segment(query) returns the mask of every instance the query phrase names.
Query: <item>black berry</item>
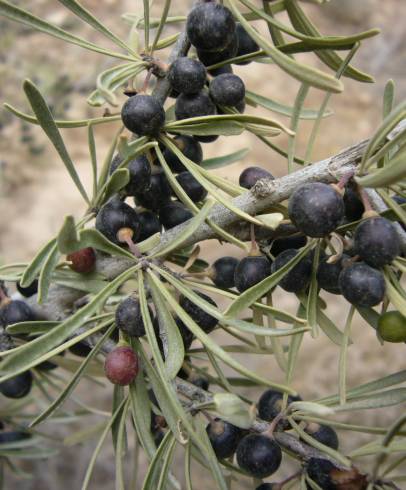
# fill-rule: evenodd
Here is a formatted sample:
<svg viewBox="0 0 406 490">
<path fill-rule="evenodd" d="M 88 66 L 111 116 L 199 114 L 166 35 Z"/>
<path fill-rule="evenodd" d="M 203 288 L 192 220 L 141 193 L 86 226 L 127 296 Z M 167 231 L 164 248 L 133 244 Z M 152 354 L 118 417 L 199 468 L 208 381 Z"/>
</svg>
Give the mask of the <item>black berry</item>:
<svg viewBox="0 0 406 490">
<path fill-rule="evenodd" d="M 150 186 L 151 174 L 151 166 L 146 155 L 141 155 L 127 163 L 127 168 L 129 172 L 129 182 L 124 189 L 126 194 L 130 196 L 134 196 L 136 192 L 142 191 L 146 189 Z M 116 170 L 123 160 L 119 155 L 116 155 L 111 164 L 110 169 L 110 175 Z"/>
<path fill-rule="evenodd" d="M 236 269 L 239 263 L 238 259 L 233 257 L 227 256 L 218 259 L 213 263 L 210 269 L 210 277 L 216 286 L 224 289 L 233 288 L 235 285 L 235 280 L 234 278 Z"/>
<path fill-rule="evenodd" d="M 290 197 L 288 207 L 288 214 L 293 224 L 301 231 L 307 235 L 313 237 L 323 237 L 335 230 L 344 217 L 344 203 L 342 198 L 337 191 L 327 184 L 319 183 L 310 183 L 298 187 Z"/>
<path fill-rule="evenodd" d="M 350 185 L 345 187 L 345 192 L 343 198 L 345 209 L 345 216 L 347 220 L 351 222 L 353 221 L 357 221 L 361 219 L 364 212 L 364 207 L 362 202 L 358 194 L 354 188 Z"/>
<path fill-rule="evenodd" d="M 140 242 L 161 231 L 161 225 L 159 219 L 157 215 L 149 210 L 138 213 L 138 217 L 140 224 L 140 231 L 137 242 Z"/>
<path fill-rule="evenodd" d="M 258 402 L 257 408 L 259 417 L 264 420 L 270 422 L 274 420 L 276 416 L 280 414 L 282 408 L 283 398 L 283 394 L 278 391 L 271 389 L 264 392 L 261 396 Z M 288 429 L 291 425 L 285 420 L 281 420 L 278 424 L 278 428 L 283 429 Z M 301 400 L 301 397 L 288 396 L 287 405 L 295 401 Z"/>
<path fill-rule="evenodd" d="M 141 312 L 140 302 L 135 297 L 128 297 L 121 302 L 118 306 L 115 313 L 115 322 L 117 327 L 131 337 L 140 337 L 145 335 L 145 327 Z"/>
<path fill-rule="evenodd" d="M 238 445 L 236 453 L 238 465 L 244 470 L 252 476 L 256 478 L 264 478 L 269 476 L 277 471 L 281 463 L 282 455 L 280 447 L 271 439 L 265 435 L 257 434 L 252 434 L 244 437 Z"/>
<path fill-rule="evenodd" d="M 185 350 L 189 349 L 194 339 L 195 338 L 193 334 L 180 319 L 180 318 L 176 317 L 175 320 L 182 338 Z"/>
<path fill-rule="evenodd" d="M 179 135 L 174 138 L 174 142 L 179 149 L 188 159 L 197 164 L 201 163 L 203 159 L 203 153 L 202 148 L 200 144 L 194 137 L 185 135 Z M 186 168 L 177 156 L 167 148 L 164 151 L 164 157 L 169 167 L 175 172 L 182 172 L 187 170 Z"/>
<path fill-rule="evenodd" d="M 186 57 L 179 57 L 170 66 L 167 77 L 173 89 L 179 93 L 192 94 L 198 93 L 205 85 L 207 74 L 204 64 L 198 60 Z"/>
<path fill-rule="evenodd" d="M 232 66 L 229 64 L 228 64 L 220 67 L 209 70 L 208 69 L 209 74 L 213 76 L 214 77 L 224 74 L 232 74 L 233 72 Z"/>
<path fill-rule="evenodd" d="M 243 101 L 245 96 L 245 86 L 241 78 L 233 74 L 223 74 L 215 77 L 210 83 L 209 92 L 212 99 L 216 105 L 225 106 L 235 106 Z"/>
<path fill-rule="evenodd" d="M 311 458 L 307 463 L 307 473 L 311 480 L 324 490 L 340 490 L 349 489 L 366 490 L 368 483 L 366 475 L 361 474 L 355 467 L 348 469 L 337 469 L 331 462 L 324 459 L 315 458 Z M 311 490 L 312 488 L 308 483 L 307 488 Z"/>
<path fill-rule="evenodd" d="M 237 55 L 238 45 L 238 39 L 236 33 L 234 33 L 233 39 L 223 50 L 219 51 L 209 51 L 198 49 L 197 52 L 200 61 L 206 66 L 210 66 L 225 61 L 234 57 Z"/>
<path fill-rule="evenodd" d="M 69 347 L 69 351 L 73 354 L 79 357 L 87 357 L 91 351 L 91 347 L 86 344 L 82 342 L 79 342 Z"/>
<path fill-rule="evenodd" d="M 218 320 L 212 316 L 208 313 L 207 313 L 185 296 L 181 295 L 179 301 L 180 306 L 184 309 L 193 320 L 201 327 L 204 332 L 209 333 L 217 326 Z M 201 297 L 201 298 L 215 307 L 217 307 L 217 305 L 212 298 L 202 293 L 195 291 L 196 294 Z"/>
<path fill-rule="evenodd" d="M 190 172 L 186 171 L 181 173 L 176 177 L 178 182 L 183 189 L 189 197 L 193 202 L 198 202 L 203 200 L 207 195 L 207 191 L 195 178 Z"/>
<path fill-rule="evenodd" d="M 383 300 L 385 292 L 385 283 L 384 278 L 381 272 L 364 263 L 355 263 L 347 267 L 344 267 L 339 277 L 339 286 L 344 297 L 352 304 L 363 307 L 374 306 L 378 304 Z"/>
<path fill-rule="evenodd" d="M 26 287 L 22 287 L 19 281 L 16 284 L 17 289 L 22 296 L 26 297 L 30 297 L 37 293 L 38 289 L 38 281 L 36 278 L 30 285 Z"/>
<path fill-rule="evenodd" d="M 304 290 L 309 284 L 311 278 L 312 268 L 312 260 L 309 255 L 299 261 L 296 265 L 292 267 L 289 271 L 278 283 L 280 287 L 289 292 L 298 292 Z M 277 256 L 272 264 L 271 269 L 273 273 L 280 269 L 297 255 L 299 251 L 295 249 L 288 249 Z"/>
<path fill-rule="evenodd" d="M 34 320 L 34 316 L 33 312 L 28 304 L 23 301 L 17 300 L 12 300 L 0 309 L 0 323 L 4 326 L 12 325 L 12 324 L 30 321 Z"/>
<path fill-rule="evenodd" d="M 324 445 L 332 448 L 337 450 L 339 446 L 339 442 L 337 434 L 334 429 L 328 426 L 315 423 L 310 423 L 305 427 L 305 432 L 318 442 Z"/>
<path fill-rule="evenodd" d="M 184 204 L 178 201 L 174 201 L 164 205 L 159 211 L 159 218 L 160 222 L 166 230 L 174 227 L 192 218 L 193 214 Z"/>
<path fill-rule="evenodd" d="M 70 268 L 76 272 L 81 273 L 89 273 L 93 271 L 95 267 L 96 261 L 96 255 L 94 249 L 91 247 L 87 247 L 67 255 L 67 259 L 70 263 Z"/>
<path fill-rule="evenodd" d="M 379 335 L 384 341 L 397 343 L 398 342 L 406 342 L 406 317 L 397 311 L 391 311 L 385 313 L 381 315 L 378 321 L 378 331 Z"/>
<path fill-rule="evenodd" d="M 28 395 L 31 390 L 32 386 L 33 379 L 32 375 L 30 371 L 26 371 L 11 378 L 1 383 L 0 384 L 0 391 L 5 397 L 13 399 L 19 399 L 24 397 Z"/>
<path fill-rule="evenodd" d="M 16 442 L 31 438 L 31 434 L 27 433 L 28 432 L 14 431 L 7 431 L 9 432 L 4 432 L 0 433 L 0 444 L 3 444 Z"/>
<path fill-rule="evenodd" d="M 122 107 L 121 115 L 124 126 L 129 130 L 134 133 L 141 136 L 157 136 L 165 123 L 165 112 L 161 103 L 155 98 L 152 96 L 139 94 L 129 98 Z"/>
<path fill-rule="evenodd" d="M 108 238 L 112 242 L 118 245 L 122 245 L 123 244 L 118 235 L 119 231 L 123 229 L 129 229 L 132 233 L 132 240 L 136 241 L 141 228 L 137 214 L 134 209 L 117 198 L 113 198 L 102 207 L 96 217 L 96 229 Z"/>
<path fill-rule="evenodd" d="M 106 376 L 113 384 L 124 386 L 129 385 L 134 380 L 138 373 L 139 367 L 138 358 L 132 347 L 122 346 L 117 347 L 106 356 L 104 368 Z"/>
<path fill-rule="evenodd" d="M 248 256 L 250 257 L 243 258 L 236 267 L 234 279 L 236 288 L 241 292 L 245 291 L 263 280 L 271 274 L 271 265 L 268 259 L 263 256 Z"/>
<path fill-rule="evenodd" d="M 392 262 L 394 258 L 400 254 L 400 242 L 398 234 L 392 222 L 382 217 L 373 217 L 362 221 L 356 228 L 354 236 L 354 247 L 355 251 L 365 262 L 374 267 L 381 267 Z"/>
<path fill-rule="evenodd" d="M 209 143 L 213 142 L 219 138 L 219 135 L 195 135 L 194 138 L 198 141 L 202 143 Z"/>
<path fill-rule="evenodd" d="M 198 92 L 200 93 L 190 95 L 184 94 L 180 94 L 176 101 L 175 106 L 175 111 L 176 119 L 180 120 L 197 117 L 213 115 L 216 113 L 216 107 L 207 93 L 203 91 Z"/>
<path fill-rule="evenodd" d="M 333 294 L 341 294 L 341 290 L 339 284 L 339 277 L 343 267 L 344 262 L 349 259 L 349 256 L 343 254 L 340 259 L 333 263 L 327 263 L 328 258 L 320 261 L 317 272 L 317 277 L 318 285 L 323 289 Z"/>
<path fill-rule="evenodd" d="M 171 196 L 172 190 L 164 172 L 159 172 L 152 175 L 151 178 L 150 187 L 146 190 L 135 194 L 135 198 L 138 203 L 145 208 L 156 211 L 165 204 L 169 202 Z"/>
<path fill-rule="evenodd" d="M 306 236 L 300 235 L 295 235 L 284 238 L 277 239 L 273 241 L 270 249 L 270 253 L 275 257 L 284 251 L 290 249 L 299 249 L 305 246 L 307 242 Z"/>
<path fill-rule="evenodd" d="M 236 25 L 232 14 L 230 10 L 220 4 L 212 2 L 207 2 L 198 5 L 189 13 L 186 23 L 186 29 L 189 40 L 196 48 L 212 51 L 219 51 L 223 49 L 232 41 Z"/>
<path fill-rule="evenodd" d="M 270 179 L 274 179 L 272 174 L 266 170 L 260 167 L 253 166 L 247 168 L 240 174 L 239 181 L 239 185 L 247 189 L 251 189 L 258 181 L 265 178 Z"/>
<path fill-rule="evenodd" d="M 243 432 L 241 429 L 228 422 L 224 421 L 219 418 L 216 418 L 206 426 L 206 430 L 213 449 L 218 459 L 225 459 L 230 457 L 235 453 L 238 444 L 241 439 Z"/>
<path fill-rule="evenodd" d="M 241 24 L 237 23 L 236 29 L 236 33 L 238 38 L 238 47 L 237 56 L 241 56 L 245 55 L 250 54 L 259 50 L 259 46 L 257 44 L 249 35 L 245 30 Z M 236 64 L 240 65 L 245 65 L 251 62 L 249 61 L 244 61 Z"/>
<path fill-rule="evenodd" d="M 207 378 L 200 376 L 190 379 L 190 380 L 194 385 L 202 389 L 203 390 L 207 391 L 209 387 L 209 382 Z"/>
</svg>

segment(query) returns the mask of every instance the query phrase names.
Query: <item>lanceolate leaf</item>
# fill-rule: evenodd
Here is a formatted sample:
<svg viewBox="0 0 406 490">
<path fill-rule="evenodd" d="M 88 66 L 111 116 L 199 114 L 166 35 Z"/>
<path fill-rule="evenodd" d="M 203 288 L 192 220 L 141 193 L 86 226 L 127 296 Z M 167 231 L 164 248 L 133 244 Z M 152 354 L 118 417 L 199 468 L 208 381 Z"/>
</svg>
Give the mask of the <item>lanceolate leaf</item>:
<svg viewBox="0 0 406 490">
<path fill-rule="evenodd" d="M 406 167 L 405 163 L 406 157 L 406 151 L 399 151 L 388 163 L 386 166 L 362 177 L 357 177 L 356 180 L 358 184 L 364 187 L 385 187 L 403 180 L 406 178 Z"/>
<path fill-rule="evenodd" d="M 129 171 L 126 168 L 116 169 L 107 182 L 105 192 L 104 199 L 107 200 L 127 185 L 130 179 Z"/>
<path fill-rule="evenodd" d="M 243 159 L 249 152 L 248 147 L 243 149 L 239 150 L 230 154 L 218 157 L 207 159 L 204 160 L 201 165 L 203 168 L 211 170 L 211 169 L 220 168 L 231 164 Z"/>
<path fill-rule="evenodd" d="M 42 248 L 27 267 L 24 273 L 20 282 L 23 287 L 29 286 L 37 277 L 43 265 L 49 254 L 54 247 L 56 243 L 56 239 L 52 239 L 46 244 Z"/>
<path fill-rule="evenodd" d="M 176 444 L 176 440 L 173 435 L 171 431 L 167 431 L 164 438 L 158 448 L 150 464 L 144 481 L 142 486 L 142 490 L 157 490 L 159 478 L 161 473 L 162 469 L 163 462 L 169 454 L 171 454 Z"/>
<path fill-rule="evenodd" d="M 44 263 L 39 276 L 38 287 L 38 296 L 37 300 L 39 304 L 43 303 L 47 298 L 50 285 L 51 281 L 51 276 L 55 268 L 58 263 L 59 258 L 59 254 L 56 243 L 49 253 L 49 254 Z"/>
<path fill-rule="evenodd" d="M 366 396 L 361 399 L 346 403 L 346 404 L 335 407 L 336 412 L 344 411 L 348 411 L 369 409 L 373 409 L 391 406 L 398 405 L 406 401 L 406 388 L 396 388 L 398 389 L 393 389 Z"/>
<path fill-rule="evenodd" d="M 57 237 L 57 241 L 58 249 L 61 253 L 66 253 L 66 251 L 72 250 L 76 248 L 79 243 L 79 239 L 78 234 L 76 229 L 74 217 L 69 215 L 65 217 L 64 222 L 60 231 Z"/>
</svg>

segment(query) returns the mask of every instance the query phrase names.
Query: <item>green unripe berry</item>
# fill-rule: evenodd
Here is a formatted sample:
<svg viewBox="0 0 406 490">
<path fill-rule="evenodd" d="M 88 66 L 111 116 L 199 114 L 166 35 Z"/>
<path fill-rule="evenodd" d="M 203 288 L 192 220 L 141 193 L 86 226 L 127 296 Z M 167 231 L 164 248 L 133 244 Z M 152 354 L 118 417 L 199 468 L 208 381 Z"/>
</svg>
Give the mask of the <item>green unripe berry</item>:
<svg viewBox="0 0 406 490">
<path fill-rule="evenodd" d="M 401 342 L 406 342 L 406 318 L 400 312 L 396 311 L 391 311 L 385 313 L 381 315 L 378 321 L 378 332 L 380 336 L 384 341 L 396 343 Z"/>
</svg>

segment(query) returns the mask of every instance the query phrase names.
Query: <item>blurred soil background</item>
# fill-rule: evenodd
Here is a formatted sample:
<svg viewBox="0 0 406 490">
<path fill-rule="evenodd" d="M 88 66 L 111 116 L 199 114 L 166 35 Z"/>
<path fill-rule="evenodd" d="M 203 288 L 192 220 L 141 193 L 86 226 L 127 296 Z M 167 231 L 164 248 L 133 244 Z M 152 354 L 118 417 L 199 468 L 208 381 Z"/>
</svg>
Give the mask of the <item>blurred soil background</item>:
<svg viewBox="0 0 406 490">
<path fill-rule="evenodd" d="M 365 41 L 352 63 L 373 75 L 377 83 L 366 85 L 344 78 L 345 92 L 332 98 L 329 105 L 336 114 L 324 120 L 313 153 L 314 162 L 336 153 L 341 149 L 370 136 L 381 120 L 383 90 L 387 80 L 392 77 L 396 84 L 396 101 L 403 100 L 406 94 L 405 50 L 406 34 L 404 27 L 406 3 L 402 0 L 332 0 L 327 6 L 303 5 L 324 34 L 348 34 L 374 27 L 382 28 L 381 36 Z M 71 183 L 61 162 L 39 129 L 26 124 L 0 108 L 0 180 L 1 184 L 0 243 L 0 263 L 29 261 L 41 245 L 57 232 L 66 213 L 80 216 L 84 209 L 80 196 Z M 22 81 L 28 77 L 38 84 L 52 107 L 56 118 L 79 119 L 103 114 L 103 108 L 91 109 L 86 104 L 86 97 L 94 90 L 96 75 L 118 62 L 66 43 L 0 18 L 0 99 L 28 112 L 22 89 Z M 400 370 L 405 367 L 404 345 L 379 344 L 373 331 L 357 316 L 353 325 L 353 343 L 348 354 L 348 387 L 354 386 Z M 85 444 L 63 449 L 60 455 L 46 462 L 26 463 L 23 467 L 33 472 L 32 480 L 18 480 L 7 473 L 6 489 L 36 490 L 43 489 L 79 489 L 96 441 L 92 439 Z M 293 384 L 306 400 L 334 393 L 337 385 L 339 349 L 322 333 L 317 339 L 305 338 Z M 261 165 L 278 177 L 286 173 L 286 161 L 249 134 L 221 139 L 204 147 L 205 158 L 222 155 L 246 146 L 252 150 L 242 162 L 217 172 L 235 181 L 245 165 Z M 275 66 L 255 63 L 235 69 L 249 89 L 292 106 L 299 85 Z M 13 2 L 67 30 L 99 44 L 106 41 L 53 0 L 22 0 Z M 122 38 L 127 36 L 129 26 L 120 17 L 124 12 L 142 13 L 142 0 L 84 0 L 83 4 Z M 90 185 L 90 164 L 85 129 L 62 130 L 67 146 L 84 182 Z M 114 488 L 114 458 L 110 443 L 101 453 L 90 488 L 105 490 Z M 402 411 L 399 407 L 344 416 L 340 420 L 377 426 L 389 426 Z M 81 400 L 101 410 L 110 410 L 112 387 L 103 389 L 83 383 L 76 393 Z M 276 381 L 283 382 L 284 376 L 273 359 L 260 356 L 244 356 L 243 362 L 252 369 Z M 349 305 L 335 296 L 325 294 L 329 315 L 342 329 Z M 87 418 L 70 425 L 47 424 L 46 432 L 61 438 L 98 421 Z M 116 128 L 113 124 L 96 127 L 98 159 L 102 161 Z M 366 434 L 341 432 L 342 449 L 349 451 L 370 440 Z M 240 254 L 239 250 L 229 247 L 220 250 L 216 241 L 204 245 L 204 257 L 212 260 L 226 253 Z M 193 471 L 194 488 L 203 490 L 211 484 L 208 472 L 195 465 Z M 297 151 L 302 156 L 312 126 L 312 122 L 301 122 Z M 273 301 L 277 307 L 295 309 L 295 301 L 287 294 L 277 289 Z M 310 108 L 319 108 L 323 94 L 312 88 L 305 105 Z M 185 0 L 177 0 L 172 3 L 171 15 L 184 15 L 190 6 Z M 182 451 L 174 462 L 174 473 L 182 474 Z M 233 483 L 233 490 L 251 488 L 247 481 Z M 152 10 L 152 15 L 158 16 L 164 2 L 157 0 Z M 302 55 L 298 57 L 321 67 L 314 56 Z M 255 401 L 260 393 L 246 389 L 244 393 Z M 230 342 L 223 333 L 215 333 L 219 342 Z M 286 476 L 292 467 L 285 466 L 277 475 Z M 368 467 L 368 458 L 359 461 L 360 467 Z M 284 137 L 274 140 L 278 145 L 286 145 Z M 125 468 L 131 473 L 132 461 L 128 460 Z M 276 115 L 283 123 L 290 124 L 287 118 Z M 267 27 L 259 21 L 258 26 L 265 33 Z M 142 473 L 145 469 L 145 460 L 141 455 Z M 171 27 L 165 34 L 173 33 L 177 27 Z"/>
</svg>

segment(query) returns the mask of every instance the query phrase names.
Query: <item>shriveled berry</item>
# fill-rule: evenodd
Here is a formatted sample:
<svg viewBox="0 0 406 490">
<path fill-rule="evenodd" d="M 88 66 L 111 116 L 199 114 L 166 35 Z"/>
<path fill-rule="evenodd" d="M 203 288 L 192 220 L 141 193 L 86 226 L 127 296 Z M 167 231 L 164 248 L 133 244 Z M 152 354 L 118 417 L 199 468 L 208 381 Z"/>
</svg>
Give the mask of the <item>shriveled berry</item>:
<svg viewBox="0 0 406 490">
<path fill-rule="evenodd" d="M 96 261 L 96 255 L 94 249 L 91 247 L 87 247 L 67 255 L 67 259 L 70 263 L 69 265 L 72 270 L 79 273 L 89 273 L 93 271 L 95 267 Z"/>
<path fill-rule="evenodd" d="M 337 191 L 327 184 L 317 182 L 305 184 L 297 188 L 291 196 L 289 200 L 288 211 L 289 216 L 293 224 L 301 231 L 307 235 L 313 237 L 323 237 L 335 230 L 344 217 L 344 203 L 342 198 Z"/>
<path fill-rule="evenodd" d="M 264 391 L 259 400 L 257 405 L 259 417 L 264 420 L 270 422 L 274 420 L 280 413 L 282 408 L 283 400 L 283 395 L 281 392 L 271 389 Z M 285 420 L 281 420 L 278 424 L 278 428 L 283 429 L 288 429 L 291 425 Z M 300 401 L 302 398 L 289 395 L 287 401 L 287 405 L 295 401 Z"/>
<path fill-rule="evenodd" d="M 0 383 L 0 391 L 5 397 L 13 399 L 19 399 L 24 397 L 28 395 L 31 390 L 32 386 L 33 379 L 32 375 L 30 371 L 26 371 Z"/>
<path fill-rule="evenodd" d="M 198 202 L 203 200 L 207 195 L 207 191 L 197 180 L 190 172 L 186 171 L 181 173 L 176 177 L 178 182 L 183 189 L 189 197 L 193 202 Z"/>
<path fill-rule="evenodd" d="M 160 222 L 166 230 L 174 227 L 192 218 L 193 214 L 184 204 L 178 201 L 174 201 L 167 204 L 160 208 L 159 213 L 159 218 Z"/>
<path fill-rule="evenodd" d="M 243 292 L 263 280 L 271 274 L 271 265 L 268 259 L 263 256 L 250 256 L 242 259 L 236 267 L 234 277 L 235 285 L 239 292 Z"/>
<path fill-rule="evenodd" d="M 203 91 L 198 92 L 200 93 L 190 95 L 184 94 L 180 94 L 176 101 L 175 106 L 175 111 L 176 119 L 180 120 L 197 117 L 213 115 L 216 113 L 216 107 L 207 93 Z"/>
<path fill-rule="evenodd" d="M 225 459 L 231 457 L 235 452 L 238 444 L 241 439 L 243 432 L 240 428 L 219 418 L 216 418 L 206 426 L 206 431 L 214 451 L 218 459 Z"/>
<path fill-rule="evenodd" d="M 231 11 L 227 8 L 220 4 L 212 2 L 207 2 L 198 5 L 192 9 L 187 18 L 186 25 L 186 29 L 189 40 L 196 48 L 212 51 L 219 51 L 223 49 L 232 41 L 236 25 Z"/>
<path fill-rule="evenodd" d="M 191 94 L 197 93 L 202 90 L 205 84 L 207 75 L 206 69 L 204 65 L 201 61 L 187 57 L 178 57 L 170 66 L 167 77 L 170 84 L 173 89 L 180 93 Z"/>
<path fill-rule="evenodd" d="M 91 347 L 83 342 L 78 342 L 70 347 L 69 346 L 69 351 L 73 354 L 79 357 L 87 357 L 91 351 Z"/>
<path fill-rule="evenodd" d="M 333 294 L 341 294 L 341 290 L 339 284 L 339 277 L 343 267 L 344 262 L 349 259 L 348 255 L 343 254 L 340 259 L 333 263 L 328 263 L 328 258 L 320 261 L 317 272 L 317 281 L 319 286 L 323 289 Z"/>
<path fill-rule="evenodd" d="M 289 292 L 298 292 L 304 290 L 309 284 L 311 278 L 312 268 L 312 258 L 308 255 L 300 260 L 296 265 L 292 267 L 289 271 L 278 283 L 280 287 Z M 300 252 L 295 249 L 288 249 L 277 256 L 271 267 L 272 273 L 274 273 L 285 265 L 295 257 Z"/>
<path fill-rule="evenodd" d="M 18 323 L 35 320 L 34 315 L 32 310 L 28 304 L 23 301 L 19 300 L 12 300 L 0 309 L 0 324 L 6 326 Z"/>
<path fill-rule="evenodd" d="M 278 239 L 273 241 L 270 249 L 270 253 L 275 257 L 284 251 L 290 249 L 299 249 L 305 246 L 307 242 L 306 236 L 300 235 L 295 235 L 287 237 Z"/>
<path fill-rule="evenodd" d="M 112 242 L 118 245 L 123 245 L 118 236 L 120 230 L 128 228 L 132 233 L 132 240 L 136 242 L 140 229 L 139 219 L 135 210 L 128 205 L 117 198 L 113 198 L 102 207 L 96 217 L 96 229 Z"/>
<path fill-rule="evenodd" d="M 146 190 L 135 194 L 135 198 L 138 203 L 145 208 L 156 211 L 165 204 L 169 202 L 171 197 L 172 190 L 164 172 L 159 172 L 152 175 L 151 178 L 150 187 Z"/>
<path fill-rule="evenodd" d="M 385 313 L 381 315 L 378 321 L 378 332 L 380 336 L 384 341 L 391 342 L 406 342 L 406 317 L 397 311 L 391 311 Z"/>
<path fill-rule="evenodd" d="M 145 335 L 145 327 L 141 312 L 139 300 L 130 296 L 123 300 L 118 306 L 115 313 L 115 322 L 117 327 L 131 337 L 140 337 Z M 150 309 L 151 317 L 152 313 Z"/>
<path fill-rule="evenodd" d="M 332 448 L 337 450 L 339 446 L 339 442 L 337 434 L 334 429 L 326 425 L 322 425 L 317 423 L 310 423 L 304 428 L 305 432 L 318 442 L 324 445 Z"/>
<path fill-rule="evenodd" d="M 146 210 L 138 213 L 138 217 L 140 224 L 140 233 L 137 241 L 140 242 L 161 231 L 161 225 L 159 219 L 157 215 L 151 211 Z"/>
<path fill-rule="evenodd" d="M 233 74 L 222 74 L 214 77 L 210 83 L 209 90 L 210 96 L 216 105 L 225 106 L 235 106 L 243 101 L 245 96 L 245 85 L 241 78 Z"/>
<path fill-rule="evenodd" d="M 343 198 L 345 209 L 345 216 L 349 222 L 356 221 L 361 219 L 364 212 L 364 207 L 361 199 L 356 191 L 353 187 L 348 185 L 345 189 L 345 192 Z"/>
<path fill-rule="evenodd" d="M 264 435 L 258 434 L 252 434 L 244 437 L 238 445 L 236 453 L 238 465 L 249 474 L 256 478 L 265 478 L 276 472 L 281 464 L 282 456 L 281 450 L 275 441 Z"/>
<path fill-rule="evenodd" d="M 234 33 L 233 39 L 223 50 L 219 51 L 209 51 L 198 49 L 197 52 L 200 61 L 206 66 L 210 66 L 225 61 L 234 57 L 237 55 L 238 45 L 238 39 L 236 33 Z"/>
<path fill-rule="evenodd" d="M 210 269 L 210 277 L 216 286 L 224 289 L 233 288 L 235 285 L 235 272 L 237 267 L 240 261 L 234 257 L 226 256 L 218 259 L 213 263 Z"/>
<path fill-rule="evenodd" d="M 22 287 L 19 281 L 16 284 L 17 289 L 22 296 L 26 297 L 30 297 L 37 293 L 38 289 L 38 281 L 36 278 L 30 285 L 26 287 Z"/>
<path fill-rule="evenodd" d="M 247 189 L 251 189 L 258 181 L 265 178 L 268 179 L 274 179 L 273 175 L 265 169 L 257 166 L 247 167 L 240 175 L 239 180 L 239 185 Z"/>
<path fill-rule="evenodd" d="M 138 373 L 139 367 L 138 358 L 132 347 L 123 346 L 119 346 L 109 353 L 106 357 L 104 368 L 107 378 L 114 384 L 123 386 L 128 385 L 134 380 Z"/>
<path fill-rule="evenodd" d="M 198 306 L 191 300 L 185 296 L 181 295 L 179 301 L 180 306 L 184 309 L 193 320 L 207 333 L 211 332 L 217 325 L 218 321 L 215 317 L 206 312 Z M 206 295 L 201 292 L 193 291 L 205 301 L 211 304 L 212 306 L 217 307 L 217 305 L 213 299 Z"/>
<path fill-rule="evenodd" d="M 398 234 L 392 222 L 382 217 L 373 217 L 362 221 L 356 228 L 354 236 L 354 247 L 355 251 L 365 262 L 374 267 L 381 267 L 392 262 L 394 258 L 400 254 L 400 242 Z"/>
<path fill-rule="evenodd" d="M 134 133 L 141 136 L 157 136 L 165 123 L 165 112 L 162 105 L 154 96 L 139 94 L 128 98 L 122 108 L 121 115 L 124 126 L 129 130 Z"/>
<path fill-rule="evenodd" d="M 385 292 L 385 283 L 384 278 L 381 272 L 364 263 L 355 263 L 347 267 L 344 267 L 339 277 L 339 286 L 344 297 L 352 304 L 356 306 L 372 307 L 378 304 L 383 300 Z"/>
<path fill-rule="evenodd" d="M 236 28 L 236 32 L 238 39 L 238 47 L 237 56 L 241 56 L 245 55 L 250 54 L 259 50 L 258 44 L 253 40 L 240 23 L 237 23 Z M 241 65 L 245 65 L 251 62 L 249 61 L 242 61 L 235 64 Z"/>
<path fill-rule="evenodd" d="M 324 490 L 346 490 L 344 489 L 365 490 L 368 486 L 367 476 L 362 474 L 354 467 L 347 469 L 338 469 L 334 464 L 327 460 L 316 458 L 310 458 L 307 464 L 307 473 L 311 480 Z M 313 487 L 306 485 L 309 490 Z"/>
<path fill-rule="evenodd" d="M 179 149 L 188 159 L 197 164 L 201 163 L 203 159 L 203 153 L 202 148 L 200 144 L 194 137 L 185 135 L 179 135 L 174 138 L 174 142 Z M 186 168 L 177 156 L 172 151 L 165 147 L 164 153 L 164 157 L 167 163 L 171 169 L 175 172 L 182 172 L 187 170 Z"/>
</svg>

